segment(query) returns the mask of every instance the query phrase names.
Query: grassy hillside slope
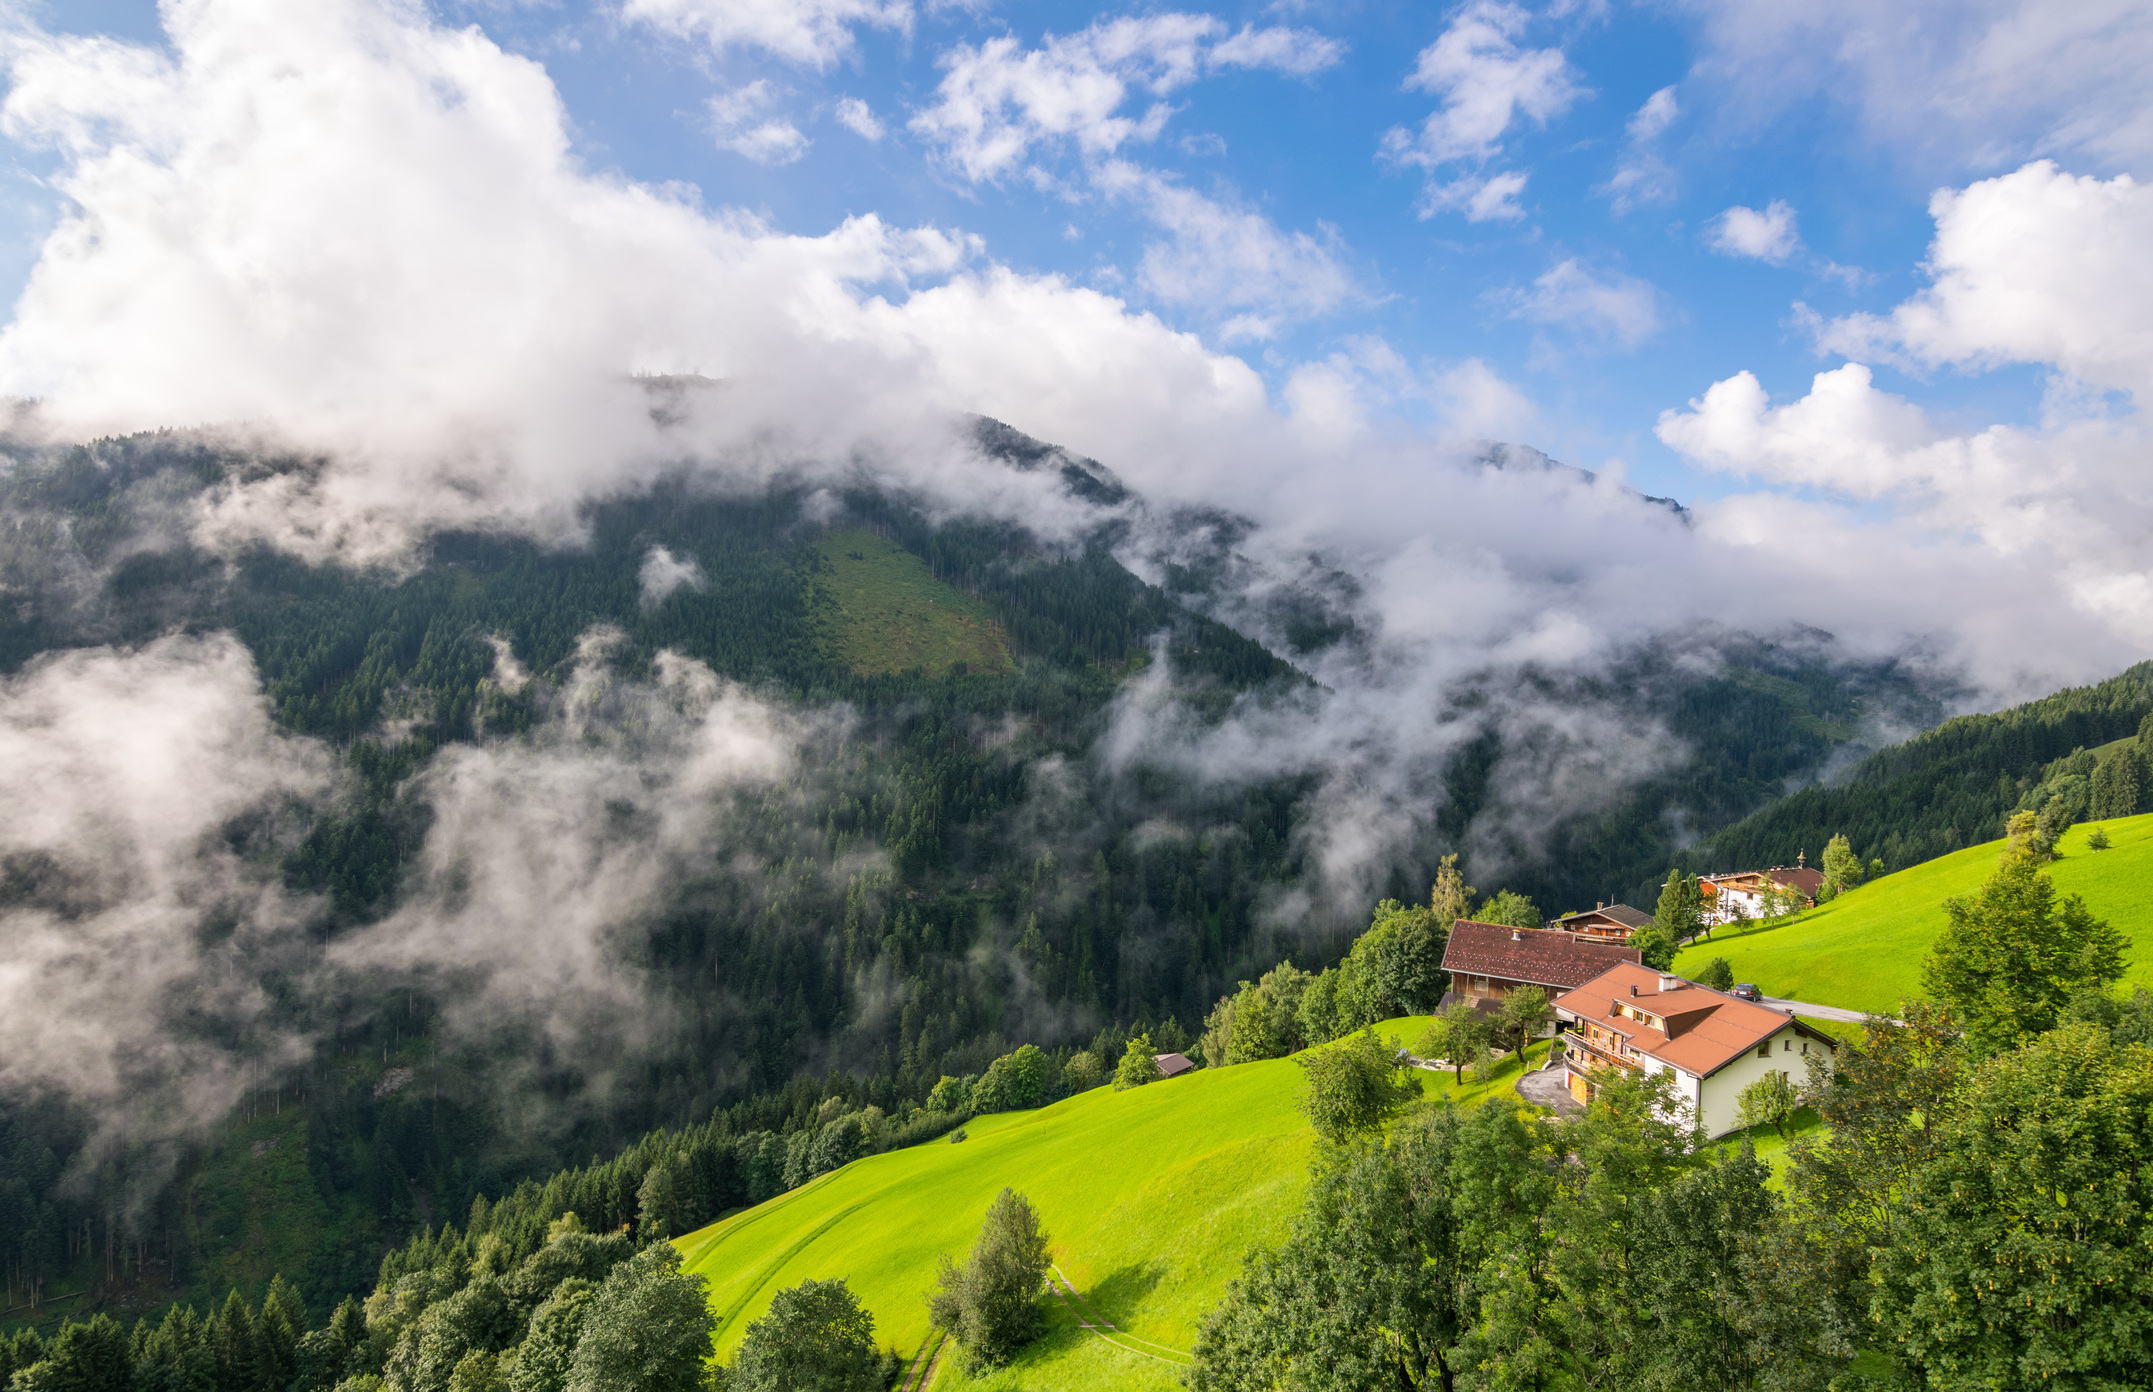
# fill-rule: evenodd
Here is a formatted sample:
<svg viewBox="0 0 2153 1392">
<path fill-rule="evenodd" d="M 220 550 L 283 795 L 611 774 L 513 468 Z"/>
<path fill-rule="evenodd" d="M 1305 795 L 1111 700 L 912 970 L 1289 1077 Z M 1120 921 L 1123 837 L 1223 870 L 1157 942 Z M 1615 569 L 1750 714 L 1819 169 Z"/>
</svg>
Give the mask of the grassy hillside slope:
<svg viewBox="0 0 2153 1392">
<path fill-rule="evenodd" d="M 1856 1010 L 1892 1012 L 1900 998 L 1920 994 L 1920 969 L 1929 947 L 1946 922 L 1941 902 L 1948 896 L 1973 892 L 1995 869 L 2004 845 L 1998 840 L 1947 855 L 1864 885 L 1785 926 L 1730 935 L 1725 929 L 1681 952 L 1675 969 L 1693 977 L 1714 957 L 1726 957 L 1738 980 L 1756 982 L 1770 994 Z M 2061 856 L 2047 868 L 2060 893 L 2079 893 L 2096 914 L 2106 918 L 2130 939 L 2128 983 L 2153 987 L 2153 814 L 2074 826 L 2060 845 Z M 2105 828 L 2113 849 L 2097 853 L 2086 850 L 2086 840 L 2095 826 Z"/>
<path fill-rule="evenodd" d="M 1301 1202 L 1313 1136 L 1297 1108 L 1301 1071 L 1289 1058 L 1196 1073 L 1125 1093 L 1101 1087 L 1041 1110 L 979 1118 L 962 1143 L 937 1142 L 866 1159 L 676 1241 L 690 1269 L 710 1279 L 720 1359 L 725 1360 L 776 1291 L 809 1278 L 845 1277 L 876 1318 L 878 1338 L 910 1357 L 929 1332 L 925 1303 L 940 1255 L 965 1256 L 993 1197 L 1006 1184 L 1026 1194 L 1043 1217 L 1056 1263 L 1088 1304 L 1125 1334 L 1169 1350 L 1186 1350 L 1250 1246 L 1280 1240 Z M 936 1387 L 1172 1388 L 1176 1363 L 1112 1345 L 1081 1328 L 1065 1301 L 1049 1299 L 1050 1332 L 1013 1365 L 974 1382 L 947 1368 Z M 1506 1068 L 1486 1085 L 1455 1092 L 1447 1075 L 1424 1074 L 1426 1093 L 1472 1104 L 1514 1084 L 1516 1071 Z M 1401 1019 L 1378 1026 L 1379 1033 L 1412 1042 L 1427 1020 Z"/>
<path fill-rule="evenodd" d="M 816 543 L 818 587 L 812 610 L 840 660 L 862 675 L 896 674 L 916 667 L 929 676 L 943 676 L 960 665 L 973 672 L 996 673 L 1015 667 L 992 611 L 982 602 L 935 578 L 922 559 L 871 531 L 854 529 L 828 535 Z"/>
</svg>

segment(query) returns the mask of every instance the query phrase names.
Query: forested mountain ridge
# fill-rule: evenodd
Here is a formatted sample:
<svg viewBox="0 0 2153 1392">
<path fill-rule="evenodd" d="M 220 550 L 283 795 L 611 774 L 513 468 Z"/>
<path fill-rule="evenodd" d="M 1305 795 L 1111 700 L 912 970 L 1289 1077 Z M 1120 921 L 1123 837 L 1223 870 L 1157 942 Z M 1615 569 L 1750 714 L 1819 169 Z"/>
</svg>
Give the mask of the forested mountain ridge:
<svg viewBox="0 0 2153 1392">
<path fill-rule="evenodd" d="M 2015 810 L 2039 810 L 2043 789 L 2058 778 L 2078 778 L 2071 820 L 2088 816 L 2095 750 L 2138 733 L 2153 711 L 2153 663 L 2147 661 L 2101 683 L 2063 691 L 1995 713 L 1958 716 L 1903 743 L 1878 751 L 1828 783 L 1805 788 L 1715 832 L 1683 857 L 1685 867 L 1704 872 L 1790 863 L 1805 850 L 1814 864 L 1832 835 L 1846 834 L 1858 855 L 1896 870 L 2002 836 L 2006 818 Z M 2091 812 L 2102 817 L 2132 815 L 2153 792 L 2153 783 L 2142 779 L 2130 804 Z M 1639 884 L 1635 894 L 1657 893 L 1657 885 Z"/>
<path fill-rule="evenodd" d="M 187 529 L 195 499 L 237 472 L 299 468 L 175 433 L 23 455 L 0 476 L 0 670 L 26 681 L 64 650 L 137 649 L 168 633 L 235 634 L 285 735 L 334 759 L 329 790 L 229 821 L 217 838 L 308 913 L 266 956 L 214 915 L 204 921 L 201 971 L 253 973 L 262 996 L 245 1018 L 175 1014 L 161 1023 L 250 1079 L 242 1109 L 205 1127 L 127 1127 L 123 1144 L 52 1092 L 0 1098 L 0 1247 L 15 1304 L 92 1284 L 93 1298 L 149 1302 L 287 1275 L 313 1303 L 366 1287 L 382 1251 L 422 1225 L 664 1126 L 796 1133 L 833 1099 L 893 1112 L 1027 1040 L 1067 1054 L 1147 1025 L 1189 1034 L 1217 997 L 1284 955 L 1320 968 L 1367 918 L 1305 897 L 1309 780 L 1296 775 L 1211 783 L 1097 753 L 1135 674 L 1168 675 L 1170 698 L 1201 723 L 1252 703 L 1308 700 L 1302 659 L 1357 640 L 1347 580 L 1328 591 L 1273 592 L 1261 623 L 1234 626 L 1232 518 L 1140 519 L 1186 542 L 1150 585 L 1123 563 L 1137 502 L 1102 468 L 987 423 L 989 450 L 1101 511 L 1090 533 L 1051 543 L 1008 521 L 929 517 L 915 502 L 866 487 L 713 495 L 685 482 L 589 507 L 575 546 L 476 532 L 437 532 L 399 569 L 314 565 L 265 547 L 205 550 Z M 1432 716 L 1477 730 L 1447 771 L 1425 834 L 1370 894 L 1421 899 L 1437 853 L 1457 848 L 1551 912 L 1589 902 L 1662 866 L 1684 833 L 1744 814 L 1845 749 L 1876 710 L 1919 721 L 1934 701 L 1904 672 L 1838 663 L 1815 635 L 1719 636 L 1710 653 L 1649 645 L 1596 672 L 1466 680 Z M 481 968 L 414 957 L 407 944 L 472 928 L 453 857 L 499 846 L 468 838 L 456 777 L 522 770 L 516 795 L 538 798 L 587 757 L 617 763 L 622 778 L 554 811 L 596 828 L 563 858 L 663 873 L 663 891 L 584 940 L 631 994 L 472 1027 Z M 709 834 L 663 864 L 636 860 L 681 750 L 664 736 L 681 663 L 698 664 L 799 728 L 804 757 L 778 780 L 713 800 Z M 856 532 L 992 625 L 1009 663 L 859 671 L 830 633 L 832 543 Z M 1523 697 L 1665 731 L 1670 763 L 1517 822 L 1499 793 L 1530 774 L 1534 737 L 1496 718 Z M 84 913 L 50 863 L 12 855 L 0 887 L 0 913 Z M 402 932 L 403 956 L 371 950 L 386 927 Z"/>
</svg>

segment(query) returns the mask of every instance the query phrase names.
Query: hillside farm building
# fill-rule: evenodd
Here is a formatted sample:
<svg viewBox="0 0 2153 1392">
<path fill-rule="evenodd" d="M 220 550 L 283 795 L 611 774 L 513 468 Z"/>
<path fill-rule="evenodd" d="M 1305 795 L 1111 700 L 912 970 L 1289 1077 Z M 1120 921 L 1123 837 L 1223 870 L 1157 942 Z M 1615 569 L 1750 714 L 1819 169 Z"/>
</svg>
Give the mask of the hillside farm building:
<svg viewBox="0 0 2153 1392">
<path fill-rule="evenodd" d="M 1813 907 L 1824 883 L 1822 872 L 1799 865 L 1795 867 L 1774 867 L 1768 870 L 1698 877 L 1704 900 L 1701 922 L 1708 927 L 1762 917 L 1764 909 L 1763 897 L 1767 883 L 1783 892 L 1792 891 L 1801 897 L 1801 907 Z"/>
<path fill-rule="evenodd" d="M 1460 918 L 1453 924 L 1441 967 L 1452 976 L 1452 990 L 1443 998 L 1445 1006 L 1462 999 L 1483 1010 L 1494 1011 L 1509 993 L 1526 985 L 1542 988 L 1552 1003 L 1564 991 L 1572 990 L 1617 965 L 1641 963 L 1639 950 L 1550 929 L 1519 929 Z"/>
<path fill-rule="evenodd" d="M 1653 916 L 1626 904 L 1597 904 L 1594 910 L 1568 914 L 1553 920 L 1548 926 L 1555 930 L 1575 934 L 1588 941 L 1626 944 L 1637 929 L 1653 921 Z"/>
<path fill-rule="evenodd" d="M 1163 1053 L 1152 1056 L 1160 1071 L 1161 1079 L 1173 1078 L 1194 1069 L 1195 1065 L 1191 1060 L 1181 1053 Z"/>
<path fill-rule="evenodd" d="M 1613 1072 L 1672 1073 L 1675 1092 L 1712 1137 L 1736 1130 L 1740 1091 L 1768 1072 L 1783 1072 L 1798 1084 L 1806 1081 L 1809 1058 L 1836 1051 L 1836 1040 L 1800 1019 L 1638 964 L 1622 964 L 1606 971 L 1556 1001 L 1559 1011 L 1572 1022 L 1563 1035 L 1567 1085 L 1578 1102 L 1589 1102 L 1600 1080 Z"/>
</svg>

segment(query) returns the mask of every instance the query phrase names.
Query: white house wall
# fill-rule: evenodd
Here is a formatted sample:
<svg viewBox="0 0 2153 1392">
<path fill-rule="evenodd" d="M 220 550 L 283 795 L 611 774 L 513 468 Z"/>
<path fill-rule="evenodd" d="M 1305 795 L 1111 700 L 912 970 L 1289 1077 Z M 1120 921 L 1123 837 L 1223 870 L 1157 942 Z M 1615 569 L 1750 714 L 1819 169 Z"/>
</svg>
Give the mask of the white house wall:
<svg viewBox="0 0 2153 1392">
<path fill-rule="evenodd" d="M 1770 1037 L 1771 1059 L 1758 1058 L 1757 1046 L 1752 1046 L 1742 1056 L 1702 1081 L 1702 1120 L 1707 1136 L 1718 1137 L 1738 1128 L 1739 1096 L 1742 1090 L 1769 1072 L 1784 1072 L 1798 1088 L 1808 1081 L 1808 1058 L 1826 1049 L 1825 1045 L 1801 1032 L 1790 1023 Z"/>
</svg>

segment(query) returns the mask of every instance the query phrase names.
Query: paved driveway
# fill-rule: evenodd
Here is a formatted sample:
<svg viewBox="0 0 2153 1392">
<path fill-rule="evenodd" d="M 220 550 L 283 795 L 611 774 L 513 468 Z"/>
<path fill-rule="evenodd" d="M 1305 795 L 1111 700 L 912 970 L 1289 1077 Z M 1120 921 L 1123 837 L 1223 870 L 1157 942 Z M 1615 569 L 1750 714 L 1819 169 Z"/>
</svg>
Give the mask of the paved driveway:
<svg viewBox="0 0 2153 1392">
<path fill-rule="evenodd" d="M 1782 998 L 1765 996 L 1759 1003 L 1765 1006 L 1782 1011 L 1790 1010 L 1798 1016 L 1852 1023 L 1861 1023 L 1867 1018 L 1864 1012 Z"/>
<path fill-rule="evenodd" d="M 1567 1070 L 1558 1065 L 1554 1067 L 1535 1069 L 1521 1076 L 1516 1085 L 1516 1091 L 1527 1100 L 1552 1109 L 1559 1115 L 1574 1115 L 1584 1110 L 1567 1089 Z"/>
</svg>

